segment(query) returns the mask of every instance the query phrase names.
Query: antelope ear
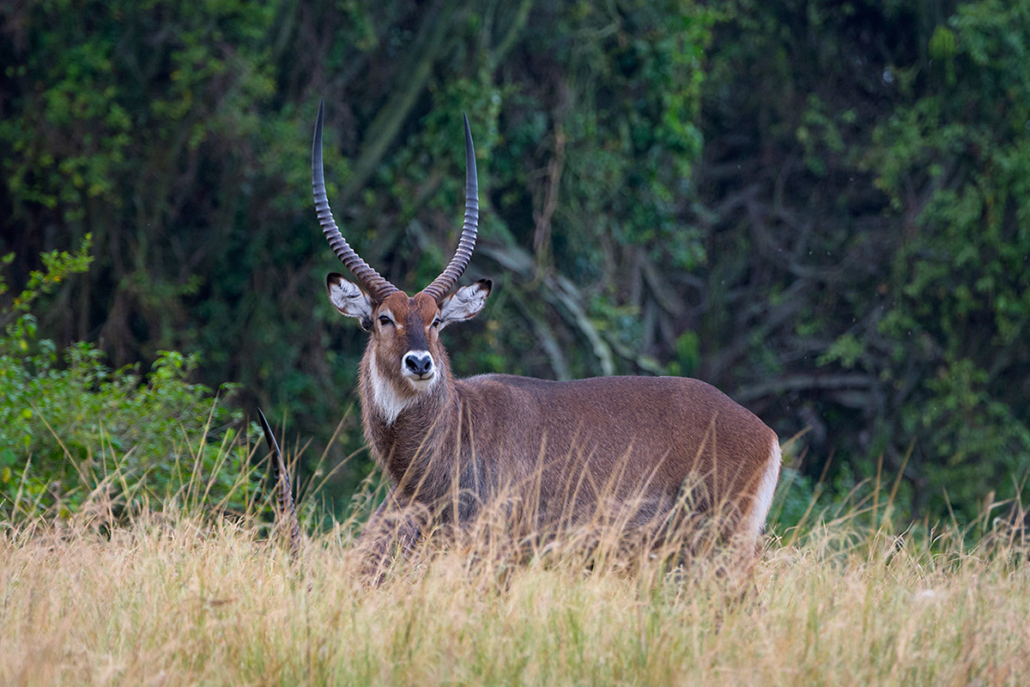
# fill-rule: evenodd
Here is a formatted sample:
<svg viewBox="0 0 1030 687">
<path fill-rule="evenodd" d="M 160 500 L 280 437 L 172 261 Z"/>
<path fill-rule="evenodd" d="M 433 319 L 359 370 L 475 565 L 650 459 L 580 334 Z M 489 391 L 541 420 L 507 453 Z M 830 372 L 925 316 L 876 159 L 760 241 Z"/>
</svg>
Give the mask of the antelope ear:
<svg viewBox="0 0 1030 687">
<path fill-rule="evenodd" d="M 441 305 L 441 328 L 453 322 L 464 321 L 470 319 L 480 312 L 484 306 L 487 297 L 491 291 L 492 283 L 489 279 L 484 279 L 463 287 L 444 299 Z"/>
<path fill-rule="evenodd" d="M 370 331 L 372 326 L 372 306 L 369 296 L 355 284 L 347 280 L 340 273 L 331 273 L 327 275 L 326 282 L 329 299 L 342 315 L 358 318 L 363 330 Z"/>
</svg>

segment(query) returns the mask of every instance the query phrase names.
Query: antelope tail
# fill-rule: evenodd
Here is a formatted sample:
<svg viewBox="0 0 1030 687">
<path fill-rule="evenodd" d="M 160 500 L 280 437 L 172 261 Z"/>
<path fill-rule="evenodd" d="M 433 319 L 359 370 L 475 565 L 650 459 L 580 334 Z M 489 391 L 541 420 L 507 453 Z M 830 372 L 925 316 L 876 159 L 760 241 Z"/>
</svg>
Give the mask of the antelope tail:
<svg viewBox="0 0 1030 687">
<path fill-rule="evenodd" d="M 288 535 L 288 548 L 291 558 L 295 559 L 299 556 L 301 544 L 301 533 L 294 501 L 291 490 L 289 475 L 274 435 L 263 413 L 258 408 L 258 413 L 266 441 L 271 452 L 271 461 L 277 501 L 276 516 L 276 524 L 280 531 Z"/>
</svg>

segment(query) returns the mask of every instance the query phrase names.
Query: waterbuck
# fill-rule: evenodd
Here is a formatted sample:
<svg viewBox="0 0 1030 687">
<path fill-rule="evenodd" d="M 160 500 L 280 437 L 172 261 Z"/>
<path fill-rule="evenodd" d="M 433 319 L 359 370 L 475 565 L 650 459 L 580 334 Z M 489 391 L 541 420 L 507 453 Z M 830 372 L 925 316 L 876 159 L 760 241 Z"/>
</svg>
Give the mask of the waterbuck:
<svg viewBox="0 0 1030 687">
<path fill-rule="evenodd" d="M 408 549 L 432 523 L 463 527 L 486 506 L 502 499 L 521 525 L 536 532 L 569 527 L 595 519 L 599 511 L 622 511 L 626 530 L 653 524 L 656 538 L 666 536 L 688 501 L 692 519 L 711 520 L 718 515 L 719 539 L 736 541 L 753 550 L 763 530 L 779 474 L 782 453 L 776 434 L 753 414 L 707 383 L 687 378 L 626 376 L 558 382 L 497 373 L 455 380 L 439 334 L 446 326 L 472 318 L 483 308 L 492 286 L 485 278 L 451 292 L 470 261 L 477 237 L 478 197 L 476 165 L 470 128 L 465 117 L 466 182 L 464 223 L 457 250 L 443 272 L 421 291 L 410 297 L 374 270 L 350 247 L 336 225 L 325 191 L 322 152 L 323 107 L 320 103 L 314 134 L 312 163 L 313 191 L 318 220 L 330 247 L 354 277 L 356 284 L 333 272 L 326 277 L 329 300 L 344 315 L 355 318 L 370 336 L 358 370 L 363 430 L 373 457 L 391 483 L 390 493 L 365 530 L 380 553 L 395 544 Z"/>
</svg>

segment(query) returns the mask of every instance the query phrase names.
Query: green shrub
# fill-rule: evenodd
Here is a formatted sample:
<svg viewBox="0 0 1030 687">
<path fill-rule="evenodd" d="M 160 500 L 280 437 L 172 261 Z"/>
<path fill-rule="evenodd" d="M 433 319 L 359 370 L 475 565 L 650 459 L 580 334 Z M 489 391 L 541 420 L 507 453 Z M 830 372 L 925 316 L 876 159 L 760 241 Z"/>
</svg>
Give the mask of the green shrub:
<svg viewBox="0 0 1030 687">
<path fill-rule="evenodd" d="M 80 508 L 88 496 L 99 491 L 112 500 L 115 510 L 157 504 L 170 497 L 242 511 L 257 492 L 260 477 L 250 464 L 247 431 L 239 435 L 240 413 L 228 410 L 224 402 L 235 390 L 224 386 L 218 399 L 208 387 L 186 381 L 198 363 L 196 357 L 163 350 L 148 374 L 142 374 L 137 365 L 114 370 L 105 365 L 103 353 L 89 343 L 79 342 L 60 352 L 52 341 L 37 338 L 36 320 L 30 307 L 66 277 L 89 269 L 89 237 L 75 254 L 54 251 L 43 255 L 43 269 L 32 273 L 25 288 L 0 309 L 0 493 L 0 513 L 7 518 L 51 512 L 64 517 Z M 0 296 L 9 290 L 0 277 Z"/>
</svg>

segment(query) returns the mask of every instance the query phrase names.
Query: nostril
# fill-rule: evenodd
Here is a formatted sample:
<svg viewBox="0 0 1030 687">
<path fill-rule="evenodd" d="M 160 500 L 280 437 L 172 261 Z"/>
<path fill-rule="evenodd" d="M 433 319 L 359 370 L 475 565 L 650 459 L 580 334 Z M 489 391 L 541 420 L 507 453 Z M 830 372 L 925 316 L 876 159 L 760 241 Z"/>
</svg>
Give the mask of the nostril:
<svg viewBox="0 0 1030 687">
<path fill-rule="evenodd" d="M 418 359 L 414 356 L 405 356 L 405 365 L 412 371 L 419 374 L 419 364 Z"/>
<path fill-rule="evenodd" d="M 429 372 L 431 368 L 432 364 L 432 360 L 430 356 L 424 356 L 419 358 L 417 362 L 418 366 L 417 370 L 418 374 L 423 375 Z"/>
</svg>

